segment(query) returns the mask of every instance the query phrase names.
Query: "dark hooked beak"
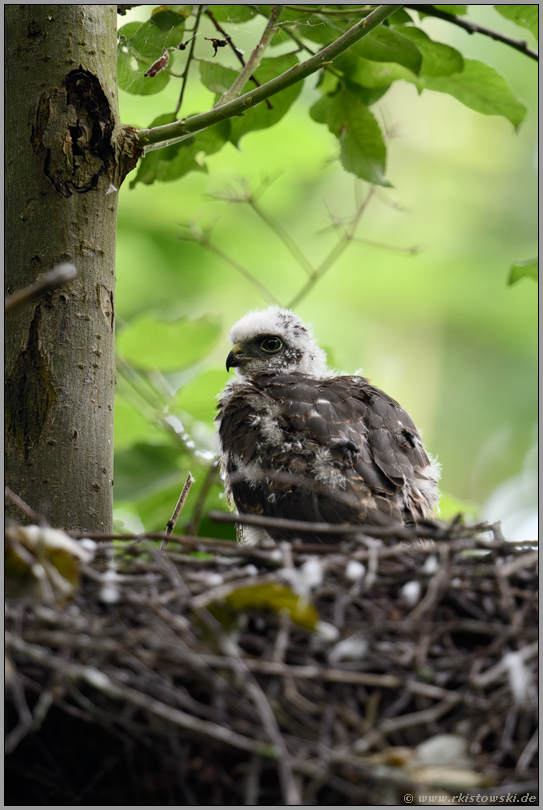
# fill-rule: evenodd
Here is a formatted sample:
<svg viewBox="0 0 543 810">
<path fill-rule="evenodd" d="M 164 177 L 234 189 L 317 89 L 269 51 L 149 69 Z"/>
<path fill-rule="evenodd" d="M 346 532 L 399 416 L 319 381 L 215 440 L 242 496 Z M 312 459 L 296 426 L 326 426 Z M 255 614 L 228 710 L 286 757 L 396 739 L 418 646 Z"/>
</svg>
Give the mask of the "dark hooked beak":
<svg viewBox="0 0 543 810">
<path fill-rule="evenodd" d="M 228 372 L 231 368 L 240 366 L 244 358 L 243 355 L 243 351 L 240 344 L 236 343 L 228 355 L 226 361 L 226 369 Z"/>
</svg>

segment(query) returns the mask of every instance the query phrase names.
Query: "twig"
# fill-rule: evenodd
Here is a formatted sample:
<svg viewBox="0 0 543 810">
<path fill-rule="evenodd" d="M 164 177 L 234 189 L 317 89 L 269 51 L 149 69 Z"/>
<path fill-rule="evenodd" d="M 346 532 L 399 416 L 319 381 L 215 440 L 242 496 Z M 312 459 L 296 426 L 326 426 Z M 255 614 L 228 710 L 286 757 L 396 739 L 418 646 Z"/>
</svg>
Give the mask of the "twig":
<svg viewBox="0 0 543 810">
<path fill-rule="evenodd" d="M 296 806 L 301 804 L 298 786 L 294 778 L 291 758 L 276 718 L 264 692 L 246 665 L 245 661 L 240 655 L 237 647 L 228 635 L 224 633 L 219 622 L 205 608 L 196 610 L 197 614 L 214 633 L 223 651 L 228 658 L 254 704 L 256 709 L 260 716 L 264 727 L 277 753 L 278 767 L 284 802 L 285 806 Z"/>
<path fill-rule="evenodd" d="M 338 242 L 321 263 L 313 275 L 306 283 L 287 306 L 289 309 L 293 309 L 304 299 L 314 286 L 330 268 L 346 249 L 353 238 L 361 218 L 375 192 L 375 187 L 372 186 L 365 198 L 359 205 L 355 215 L 353 219 Z"/>
<path fill-rule="evenodd" d="M 202 10 L 202 6 L 200 3 L 197 7 L 196 17 L 189 51 L 183 72 L 181 75 L 182 85 L 178 101 L 174 113 L 175 116 L 177 116 L 181 107 L 187 83 L 189 70 L 193 57 L 196 42 L 196 38 L 199 26 Z"/>
<path fill-rule="evenodd" d="M 103 672 L 94 667 L 77 664 L 67 664 L 63 658 L 53 655 L 38 645 L 28 644 L 8 631 L 5 638 L 7 648 L 23 654 L 30 660 L 54 672 L 60 672 L 63 678 L 76 683 L 82 681 L 114 700 L 121 700 L 150 712 L 194 733 L 206 736 L 239 749 L 275 758 L 277 754 L 276 749 L 268 743 L 264 743 L 239 734 L 225 727 L 201 718 L 197 718 L 130 688 L 115 682 Z"/>
<path fill-rule="evenodd" d="M 248 195 L 246 201 L 254 211 L 262 220 L 277 236 L 291 254 L 295 260 L 311 279 L 317 272 L 309 261 L 288 233 L 281 224 L 266 213 L 260 206 L 252 195 Z"/>
<path fill-rule="evenodd" d="M 166 537 L 162 542 L 161 549 L 166 549 L 168 545 L 168 539 L 173 533 L 176 524 L 190 491 L 191 487 L 195 480 L 189 470 L 187 478 L 183 487 L 172 516 L 167 524 L 166 533 Z"/>
<path fill-rule="evenodd" d="M 250 765 L 246 778 L 245 793 L 245 800 L 244 804 L 247 806 L 259 806 L 260 778 L 262 767 L 262 756 L 256 755 L 251 758 Z"/>
<path fill-rule="evenodd" d="M 218 32 L 221 33 L 232 50 L 234 54 L 242 66 L 245 67 L 245 61 L 241 53 L 232 40 L 231 36 L 227 34 L 220 24 L 213 15 L 212 11 L 208 8 L 205 13 L 208 17 Z M 256 79 L 254 75 L 252 75 L 248 78 L 254 83 L 256 87 L 260 87 L 261 83 Z M 267 98 L 265 102 L 268 109 L 273 110 L 273 105 Z"/>
<path fill-rule="evenodd" d="M 486 36 L 506 44 L 533 59 L 538 60 L 538 52 L 529 47 L 527 42 L 514 39 L 498 32 L 436 8 L 431 5 L 412 5 L 406 4 L 404 8 L 414 10 L 423 14 L 429 16 L 444 20 L 465 30 L 470 35 L 476 33 Z"/>
<path fill-rule="evenodd" d="M 74 265 L 67 263 L 58 265 L 31 284 L 13 293 L 5 298 L 5 313 L 9 312 L 27 302 L 35 299 L 39 297 L 43 294 L 54 290 L 58 287 L 75 278 L 77 274 L 77 270 Z"/>
<path fill-rule="evenodd" d="M 285 5 L 288 10 L 292 10 L 304 12 L 305 14 L 309 14 L 313 13 L 327 15 L 339 15 L 346 16 L 346 14 L 354 14 L 358 12 L 367 12 L 371 10 L 371 5 L 365 5 L 365 6 L 346 9 L 340 9 L 328 8 L 325 6 L 321 6 L 313 8 L 303 5 L 289 5 Z"/>
<path fill-rule="evenodd" d="M 237 98 L 250 77 L 258 67 L 269 44 L 275 32 L 276 27 L 281 14 L 284 9 L 284 5 L 277 4 L 272 6 L 267 24 L 260 40 L 252 52 L 246 64 L 242 69 L 230 88 L 224 93 L 215 105 L 215 108 L 220 107 Z"/>
<path fill-rule="evenodd" d="M 522 569 L 533 565 L 538 562 L 538 549 L 529 554 L 524 555 L 510 562 L 503 564 L 499 569 L 499 575 L 502 577 L 508 577 Z"/>
<path fill-rule="evenodd" d="M 15 504 L 20 510 L 24 514 L 34 522 L 39 525 L 47 527 L 48 523 L 44 515 L 33 510 L 20 496 L 15 493 L 6 485 L 5 488 L 5 496 Z"/>
<path fill-rule="evenodd" d="M 162 148 L 222 121 L 237 116 L 266 99 L 297 83 L 318 70 L 369 34 L 395 12 L 402 8 L 403 4 L 386 5 L 378 6 L 333 43 L 305 61 L 290 68 L 282 74 L 250 92 L 242 95 L 228 103 L 184 120 L 156 127 L 141 129 L 136 131 L 136 139 L 139 147 L 148 151 L 152 148 Z"/>
<path fill-rule="evenodd" d="M 4 745 L 6 754 L 10 753 L 16 748 L 19 743 L 29 732 L 33 726 L 33 718 L 27 703 L 24 689 L 19 675 L 10 662 L 12 669 L 9 685 L 19 717 L 19 721 L 15 727 L 6 735 Z"/>
<path fill-rule="evenodd" d="M 268 303 L 279 304 L 279 302 L 276 298 L 254 275 L 235 260 L 211 242 L 210 237 L 206 234 L 198 235 L 191 227 L 191 235 L 196 242 L 221 259 L 235 269 L 249 281 L 257 289 Z"/>
<path fill-rule="evenodd" d="M 400 688 L 403 684 L 401 679 L 393 675 L 380 675 L 372 673 L 335 669 L 329 669 L 314 665 L 288 665 L 282 662 L 262 661 L 249 658 L 243 658 L 244 664 L 249 670 L 267 675 L 284 676 L 306 680 L 321 680 L 332 683 L 354 684 L 392 689 Z M 232 668 L 233 664 L 226 657 L 202 653 L 201 658 L 207 664 L 214 667 L 223 667 Z M 455 692 L 450 692 L 450 696 L 455 696 Z"/>
<path fill-rule="evenodd" d="M 538 731 L 537 727 L 532 736 L 522 752 L 517 762 L 516 770 L 519 774 L 527 771 L 533 758 L 537 751 L 538 747 Z"/>
<path fill-rule="evenodd" d="M 477 687 L 485 687 L 499 679 L 507 670 L 507 661 L 503 657 L 499 662 L 482 673 L 471 678 L 471 683 Z M 519 659 L 524 663 L 538 654 L 538 642 L 536 641 L 518 650 Z"/>
<path fill-rule="evenodd" d="M 425 527 L 417 527 L 413 531 L 401 524 L 384 527 L 364 525 L 338 524 L 292 520 L 245 514 L 235 514 L 215 510 L 211 510 L 208 514 L 209 519 L 215 522 L 245 525 L 304 533 L 328 534 L 349 536 L 356 535 L 362 532 L 375 537 L 396 537 L 413 541 L 420 537 L 434 537 L 441 535 L 440 529 L 429 530 Z"/>
<path fill-rule="evenodd" d="M 453 693 L 450 699 L 445 699 L 431 708 L 394 718 L 388 718 L 383 720 L 379 723 L 378 728 L 384 734 L 390 734 L 401 729 L 411 728 L 418 725 L 433 723 L 449 711 L 454 704 L 458 702 L 455 694 Z"/>
<path fill-rule="evenodd" d="M 406 248 L 390 245 L 384 243 L 353 237 L 351 241 L 355 243 L 377 248 L 386 251 L 388 251 L 410 255 L 419 255 L 422 251 L 422 247 L 417 246 Z"/>
<path fill-rule="evenodd" d="M 206 499 L 210 490 L 217 478 L 219 469 L 219 465 L 218 461 L 213 461 L 209 468 L 203 483 L 190 519 L 185 529 L 187 534 L 192 536 L 197 535 L 201 521 Z"/>
</svg>

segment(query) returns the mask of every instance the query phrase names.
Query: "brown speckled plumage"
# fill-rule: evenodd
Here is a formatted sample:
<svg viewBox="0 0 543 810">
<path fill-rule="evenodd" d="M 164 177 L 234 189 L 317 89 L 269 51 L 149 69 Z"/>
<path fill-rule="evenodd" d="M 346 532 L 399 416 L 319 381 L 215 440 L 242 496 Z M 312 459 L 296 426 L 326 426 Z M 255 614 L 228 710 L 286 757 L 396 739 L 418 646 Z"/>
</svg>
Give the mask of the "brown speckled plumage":
<svg viewBox="0 0 543 810">
<path fill-rule="evenodd" d="M 303 374 L 292 365 L 283 369 L 278 360 L 270 370 L 263 370 L 261 361 L 251 374 L 250 364 L 256 350 L 247 349 L 247 341 L 235 344 L 246 348 L 237 365 L 243 367 L 241 377 L 228 385 L 220 402 L 217 419 L 227 493 L 239 512 L 300 520 L 382 525 L 394 522 L 412 523 L 432 514 L 437 501 L 437 472 L 426 453 L 413 421 L 397 402 L 361 377 Z M 273 539 L 294 539 L 289 532 L 269 530 Z M 304 535 L 307 541 L 330 541 L 332 537 Z M 288 339 L 297 340 L 279 331 L 280 321 L 276 331 L 287 348 Z M 272 333 L 269 327 L 256 333 L 257 340 Z"/>
</svg>

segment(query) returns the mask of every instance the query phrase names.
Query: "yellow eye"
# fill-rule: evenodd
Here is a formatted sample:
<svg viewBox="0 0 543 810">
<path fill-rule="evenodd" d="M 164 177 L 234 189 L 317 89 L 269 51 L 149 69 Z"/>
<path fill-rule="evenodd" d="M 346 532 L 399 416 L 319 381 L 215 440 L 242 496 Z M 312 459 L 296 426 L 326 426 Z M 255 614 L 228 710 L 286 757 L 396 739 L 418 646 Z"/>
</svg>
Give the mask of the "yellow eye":
<svg viewBox="0 0 543 810">
<path fill-rule="evenodd" d="M 269 353 L 276 353 L 282 348 L 282 344 L 281 340 L 277 337 L 268 337 L 262 341 L 261 345 L 261 349 Z"/>
</svg>

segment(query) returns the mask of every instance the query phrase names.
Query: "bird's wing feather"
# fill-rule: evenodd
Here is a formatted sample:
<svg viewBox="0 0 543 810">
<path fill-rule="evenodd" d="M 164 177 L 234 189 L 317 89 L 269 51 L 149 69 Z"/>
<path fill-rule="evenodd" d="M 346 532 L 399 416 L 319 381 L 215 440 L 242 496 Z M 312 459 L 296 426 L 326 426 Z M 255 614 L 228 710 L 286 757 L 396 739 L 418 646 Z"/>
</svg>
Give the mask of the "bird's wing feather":
<svg viewBox="0 0 543 810">
<path fill-rule="evenodd" d="M 227 482 L 238 510 L 245 512 L 313 521 L 384 524 L 392 521 L 413 520 L 429 515 L 435 503 L 435 482 L 429 472 L 431 465 L 412 420 L 397 402 L 362 378 L 345 376 L 316 380 L 300 373 L 282 374 L 263 372 L 246 382 L 238 383 L 225 401 L 219 404 L 219 433 Z M 277 533 L 273 536 L 288 537 L 288 533 Z"/>
</svg>

